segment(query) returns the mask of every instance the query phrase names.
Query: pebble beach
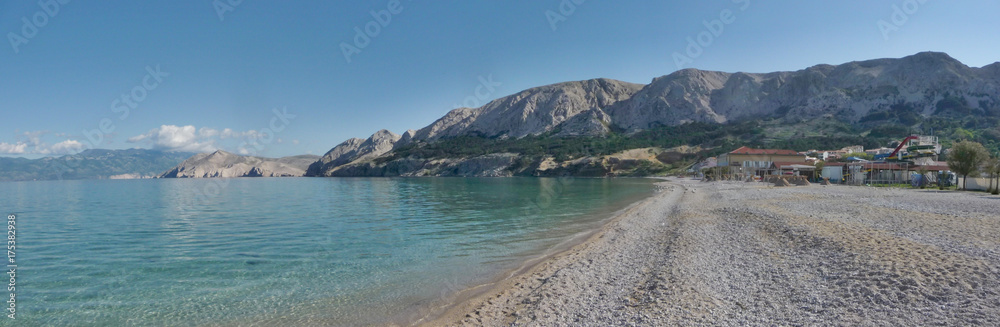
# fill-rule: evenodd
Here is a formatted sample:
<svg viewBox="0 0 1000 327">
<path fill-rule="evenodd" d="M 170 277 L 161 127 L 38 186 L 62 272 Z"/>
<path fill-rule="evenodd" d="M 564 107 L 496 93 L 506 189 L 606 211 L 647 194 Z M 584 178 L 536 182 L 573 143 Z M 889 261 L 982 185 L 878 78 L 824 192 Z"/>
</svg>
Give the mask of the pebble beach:
<svg viewBox="0 0 1000 327">
<path fill-rule="evenodd" d="M 625 210 L 587 240 L 490 286 L 490 291 L 455 303 L 435 319 L 418 323 L 431 326 L 657 326 L 816 325 L 898 326 L 903 325 L 1000 325 L 1000 197 L 971 192 L 820 185 L 777 187 L 763 183 L 718 182 L 672 179 L 659 184 L 659 193 Z"/>
</svg>

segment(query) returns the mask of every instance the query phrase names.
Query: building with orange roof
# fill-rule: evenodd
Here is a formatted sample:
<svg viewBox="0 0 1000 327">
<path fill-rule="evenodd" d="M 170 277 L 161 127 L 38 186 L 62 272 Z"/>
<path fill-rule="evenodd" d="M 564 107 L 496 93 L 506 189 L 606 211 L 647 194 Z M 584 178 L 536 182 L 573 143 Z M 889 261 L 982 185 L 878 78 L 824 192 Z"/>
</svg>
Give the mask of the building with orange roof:
<svg viewBox="0 0 1000 327">
<path fill-rule="evenodd" d="M 759 170 L 771 168 L 775 162 L 779 162 L 789 164 L 806 164 L 807 156 L 792 150 L 774 149 L 755 149 L 744 146 L 725 154 L 720 155 L 717 160 L 718 166 L 733 166 Z"/>
</svg>

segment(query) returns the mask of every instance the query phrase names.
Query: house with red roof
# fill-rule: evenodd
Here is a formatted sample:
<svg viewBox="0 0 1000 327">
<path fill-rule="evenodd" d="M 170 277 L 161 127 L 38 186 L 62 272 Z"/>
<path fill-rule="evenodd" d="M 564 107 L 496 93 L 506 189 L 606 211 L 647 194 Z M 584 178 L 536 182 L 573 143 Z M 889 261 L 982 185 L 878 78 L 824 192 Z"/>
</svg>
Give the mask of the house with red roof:
<svg viewBox="0 0 1000 327">
<path fill-rule="evenodd" d="M 792 150 L 774 149 L 755 149 L 744 146 L 725 154 L 720 155 L 717 160 L 718 166 L 727 166 L 742 167 L 754 170 L 766 170 L 771 168 L 776 161 L 785 164 L 807 164 L 807 156 Z"/>
</svg>

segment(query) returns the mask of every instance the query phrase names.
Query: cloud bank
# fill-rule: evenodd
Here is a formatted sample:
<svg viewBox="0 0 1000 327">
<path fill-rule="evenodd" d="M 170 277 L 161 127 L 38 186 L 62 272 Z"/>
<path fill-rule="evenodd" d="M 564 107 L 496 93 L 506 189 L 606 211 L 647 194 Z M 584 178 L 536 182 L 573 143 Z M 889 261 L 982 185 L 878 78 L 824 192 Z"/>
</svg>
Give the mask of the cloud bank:
<svg viewBox="0 0 1000 327">
<path fill-rule="evenodd" d="M 220 130 L 206 127 L 198 128 L 192 125 L 181 126 L 173 125 L 163 125 L 150 130 L 146 133 L 127 138 L 127 143 L 143 144 L 156 150 L 176 152 L 210 152 L 241 143 L 250 143 L 262 136 L 256 130 L 238 131 L 227 128 Z M 0 142 L 0 155 L 22 155 L 31 154 L 52 155 L 75 154 L 87 149 L 88 144 L 80 141 L 68 138 L 69 134 L 59 133 L 53 134 L 47 131 L 31 131 L 18 134 L 13 142 Z M 50 134 L 56 137 L 66 139 L 54 144 L 46 143 L 43 138 Z M 239 146 L 235 152 L 249 154 L 244 146 Z"/>
<path fill-rule="evenodd" d="M 127 143 L 146 143 L 151 145 L 153 149 L 167 151 L 198 152 L 211 152 L 219 149 L 218 141 L 228 139 L 252 139 L 258 137 L 258 132 L 253 130 L 245 131 L 235 131 L 228 128 L 221 130 L 204 127 L 199 129 L 192 125 L 181 126 L 173 125 L 163 125 L 146 133 L 128 138 Z"/>
<path fill-rule="evenodd" d="M 50 133 L 47 131 L 28 131 L 17 135 L 18 140 L 13 143 L 4 142 L 0 142 L 0 154 L 10 154 L 14 155 L 29 154 L 40 154 L 44 155 L 55 154 L 72 154 L 77 153 L 85 149 L 85 146 L 79 141 L 68 139 L 53 145 L 50 145 L 42 140 L 43 136 Z"/>
</svg>

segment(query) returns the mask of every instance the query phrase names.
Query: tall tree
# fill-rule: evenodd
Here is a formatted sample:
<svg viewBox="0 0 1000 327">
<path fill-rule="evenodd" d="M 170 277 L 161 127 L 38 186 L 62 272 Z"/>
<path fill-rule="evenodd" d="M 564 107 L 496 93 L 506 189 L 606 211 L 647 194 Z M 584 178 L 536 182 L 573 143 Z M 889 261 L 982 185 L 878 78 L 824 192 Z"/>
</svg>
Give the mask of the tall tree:
<svg viewBox="0 0 1000 327">
<path fill-rule="evenodd" d="M 1000 194 L 1000 154 L 998 154 L 996 158 L 991 159 L 987 167 L 991 174 L 991 183 L 993 178 L 997 180 L 995 184 L 990 183 L 994 185 L 993 189 L 991 193 L 995 195 Z"/>
<path fill-rule="evenodd" d="M 963 189 L 967 189 L 967 180 L 968 176 L 979 172 L 981 166 L 989 157 L 989 153 L 982 144 L 970 141 L 959 141 L 954 144 L 948 156 L 947 162 L 950 169 L 958 174 L 963 176 Z"/>
<path fill-rule="evenodd" d="M 989 181 L 989 185 L 987 189 L 987 193 L 991 193 L 995 190 L 994 181 L 994 173 L 995 175 L 994 168 L 998 159 L 992 158 L 988 158 L 983 165 L 983 167 Z"/>
</svg>

